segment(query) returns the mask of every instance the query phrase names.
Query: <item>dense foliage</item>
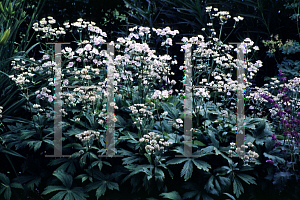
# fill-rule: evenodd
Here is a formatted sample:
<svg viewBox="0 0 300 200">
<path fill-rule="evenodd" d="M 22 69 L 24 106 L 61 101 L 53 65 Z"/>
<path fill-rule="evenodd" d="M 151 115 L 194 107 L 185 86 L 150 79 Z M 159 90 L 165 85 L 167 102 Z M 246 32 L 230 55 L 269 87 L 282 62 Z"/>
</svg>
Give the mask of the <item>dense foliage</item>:
<svg viewBox="0 0 300 200">
<path fill-rule="evenodd" d="M 220 1 L 216 3 L 197 0 L 171 1 L 166 0 L 154 1 L 125 0 L 116 6 L 108 4 L 109 11 L 98 6 L 92 7 L 93 1 L 40 1 L 5 0 L 1 3 L 0 72 L 1 97 L 0 102 L 0 157 L 1 161 L 0 176 L 0 199 L 83 199 L 205 199 L 299 199 L 299 129 L 300 117 L 298 92 L 300 82 L 297 56 L 300 51 L 298 18 L 300 3 L 292 1 Z M 236 110 L 238 91 L 244 91 L 244 111 L 245 143 L 241 146 L 236 145 L 237 119 Z M 186 156 L 185 120 L 187 115 L 185 108 L 189 94 L 191 94 L 192 122 L 192 157 Z M 49 157 L 55 153 L 55 135 L 58 127 L 62 129 L 62 155 L 69 156 Z M 61 46 L 62 68 L 57 66 L 53 42 L 72 42 Z M 274 68 L 274 75 L 268 72 L 260 86 L 251 85 L 262 70 L 269 71 Z M 192 74 L 192 91 L 185 90 L 189 77 L 185 76 L 189 69 Z M 192 49 L 191 63 L 183 61 L 188 49 Z M 236 59 L 238 47 L 244 53 L 244 62 Z M 292 27 L 290 32 L 285 32 L 281 26 L 282 20 Z M 246 73 L 238 78 L 237 69 L 241 65 Z M 58 126 L 55 122 L 57 115 L 62 115 L 62 123 Z M 61 98 L 62 109 L 56 113 L 55 108 L 60 102 L 56 100 Z M 57 97 L 57 82 L 61 83 L 61 94 Z M 114 133 L 111 139 L 108 135 L 113 123 Z M 114 56 L 108 53 L 108 46 L 113 47 Z M 274 64 L 265 66 L 265 62 L 272 59 Z M 237 47 L 229 42 L 240 42 Z"/>
</svg>

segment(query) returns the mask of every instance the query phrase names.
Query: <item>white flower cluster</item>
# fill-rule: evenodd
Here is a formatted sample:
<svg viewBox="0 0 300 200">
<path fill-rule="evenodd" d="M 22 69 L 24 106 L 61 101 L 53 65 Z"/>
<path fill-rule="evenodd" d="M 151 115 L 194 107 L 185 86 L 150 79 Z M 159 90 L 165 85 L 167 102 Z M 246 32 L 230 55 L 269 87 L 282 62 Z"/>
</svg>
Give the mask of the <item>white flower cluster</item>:
<svg viewBox="0 0 300 200">
<path fill-rule="evenodd" d="M 118 73 L 117 80 L 119 85 L 123 85 L 128 84 L 129 80 L 133 81 L 134 77 L 140 80 L 145 86 L 145 88 L 149 88 L 157 86 L 157 79 L 160 85 L 163 81 L 167 84 L 177 84 L 176 83 L 168 78 L 175 73 L 171 72 L 170 63 L 176 63 L 177 61 L 172 59 L 172 57 L 168 55 L 156 55 L 155 50 L 152 50 L 148 44 L 147 40 L 147 36 L 150 35 L 150 29 L 147 27 L 135 27 L 130 29 L 130 33 L 128 37 L 121 37 L 117 39 L 118 43 L 116 47 L 119 51 L 119 55 L 116 56 L 114 60 L 114 64 Z M 169 28 L 165 28 L 163 32 L 174 34 L 178 31 L 169 30 Z M 170 85 L 168 86 L 167 90 L 171 90 Z M 168 43 L 171 44 L 171 40 L 169 38 Z M 136 33 L 134 31 L 138 29 L 140 30 Z M 159 34 L 163 30 L 159 31 L 157 28 Z M 131 73 L 131 71 L 134 72 L 136 73 Z"/>
<path fill-rule="evenodd" d="M 259 47 L 258 46 L 254 46 L 253 47 L 254 43 L 250 38 L 246 38 L 246 39 L 240 44 L 239 49 L 240 47 L 244 54 L 247 54 L 251 52 L 252 51 L 251 48 L 255 51 L 258 51 L 259 49 Z M 261 61 L 257 61 L 256 65 L 255 66 L 256 68 L 257 66 L 257 68 L 262 66 L 262 62 Z M 254 71 L 256 69 L 254 68 L 253 68 Z M 237 51 L 237 49 L 234 50 Z"/>
<path fill-rule="evenodd" d="M 38 111 L 43 112 L 45 110 L 40 108 L 41 106 L 38 104 L 33 104 L 33 108 L 38 109 Z"/>
<path fill-rule="evenodd" d="M 39 90 L 38 90 L 34 93 L 38 96 L 35 97 L 43 99 L 46 98 L 48 99 L 48 102 L 53 102 L 53 101 L 55 98 L 55 96 L 53 96 L 49 93 L 51 93 L 51 90 L 47 89 L 49 88 L 43 87 L 41 91 Z"/>
<path fill-rule="evenodd" d="M 169 35 L 174 36 L 180 33 L 178 32 L 180 31 L 176 30 L 173 31 L 169 28 L 171 27 L 167 27 L 163 29 L 157 29 L 153 28 L 153 31 L 156 32 L 157 35 L 160 36 L 167 36 Z"/>
<path fill-rule="evenodd" d="M 147 117 L 148 116 L 149 118 L 149 115 L 152 120 L 153 116 L 153 112 L 149 110 L 146 109 L 148 109 L 146 105 L 142 104 L 134 104 L 134 105 L 129 107 L 130 111 L 131 109 L 132 115 L 133 113 L 136 117 L 137 122 L 136 120 L 134 123 L 134 124 L 138 124 L 136 123 L 142 124 L 143 122 L 143 117 Z"/>
<path fill-rule="evenodd" d="M 29 80 L 36 74 L 30 73 L 36 70 L 32 67 L 29 67 L 27 70 L 25 67 L 26 62 L 24 61 L 20 61 L 20 59 L 16 58 L 18 59 L 14 59 L 11 63 L 12 67 L 12 69 L 19 70 L 20 72 L 19 71 L 16 78 L 15 75 L 9 75 L 9 79 L 10 77 L 17 85 L 21 86 L 27 83 L 28 83 L 32 82 Z"/>
<path fill-rule="evenodd" d="M 78 18 L 76 22 L 71 23 L 71 26 L 76 27 L 79 31 L 80 32 L 83 30 L 81 29 L 88 28 L 88 31 L 98 34 L 99 34 L 103 37 L 107 37 L 107 34 L 100 29 L 100 28 L 96 26 L 95 27 L 96 23 L 91 21 L 91 22 L 84 21 L 82 18 Z M 70 26 L 69 22 L 66 22 L 63 24 L 67 29 L 70 28 Z"/>
<path fill-rule="evenodd" d="M 262 61 L 257 61 L 253 63 L 249 61 L 240 63 L 241 61 L 233 58 L 230 54 L 233 50 L 237 50 L 231 45 L 222 44 L 217 38 L 212 38 L 213 41 L 209 41 L 205 42 L 202 35 L 188 39 L 183 37 L 182 41 L 186 43 L 182 47 L 182 51 L 187 49 L 187 48 L 191 47 L 192 43 L 196 45 L 196 48 L 193 52 L 193 59 L 197 61 L 197 65 L 193 66 L 195 73 L 202 74 L 202 82 L 200 84 L 205 82 L 205 85 L 210 89 L 214 89 L 219 91 L 217 92 L 223 92 L 228 95 L 230 95 L 238 90 L 244 89 L 247 87 L 251 86 L 252 83 L 247 80 L 253 79 L 258 70 L 262 65 Z M 239 84 L 237 80 L 233 80 L 232 71 L 238 67 L 239 65 L 243 66 L 246 74 L 244 74 L 240 77 L 243 82 Z M 247 37 L 242 44 L 241 47 L 247 57 L 251 50 L 252 49 L 256 50 L 259 48 L 253 47 L 253 42 Z M 204 88 L 204 83 L 202 89 L 199 88 L 196 96 L 201 95 L 208 98 L 208 92 Z M 214 69 L 209 75 L 206 73 L 208 68 L 210 68 L 213 67 Z M 208 80 L 203 76 L 207 76 L 210 78 L 214 77 L 214 80 Z"/>
<path fill-rule="evenodd" d="M 162 137 L 157 134 L 156 136 L 154 132 L 149 132 L 148 135 L 145 135 L 141 138 L 138 140 L 142 143 L 146 143 L 145 149 L 149 155 L 155 152 L 157 152 L 163 150 L 164 150 L 165 146 L 166 147 L 173 143 L 171 142 L 164 141 L 164 139 L 163 138 L 159 139 L 160 137 Z"/>
<path fill-rule="evenodd" d="M 161 99 L 163 98 L 167 99 L 169 96 L 169 94 L 172 94 L 172 90 L 168 91 L 168 90 L 159 91 L 161 90 L 155 90 L 154 93 L 151 98 L 153 99 L 157 99 L 157 98 Z"/>
<path fill-rule="evenodd" d="M 88 131 L 85 131 L 81 133 L 75 135 L 76 138 L 80 139 L 81 142 L 90 141 L 91 139 L 95 139 L 95 140 L 99 139 L 100 134 L 101 133 L 96 131 L 90 130 L 86 130 Z"/>
<path fill-rule="evenodd" d="M 227 23 L 227 20 L 231 18 L 231 16 L 228 11 L 219 11 L 219 9 L 218 8 L 214 8 L 211 6 L 207 7 L 206 8 L 206 12 L 209 13 L 210 19 L 215 19 L 213 18 L 218 17 L 221 25 Z M 240 16 L 236 17 L 234 17 L 235 23 L 236 23 L 243 20 L 244 18 Z M 234 26 L 235 28 L 235 25 Z"/>
<path fill-rule="evenodd" d="M 175 120 L 176 122 L 177 123 L 173 123 L 173 126 L 178 129 L 178 128 L 183 127 L 183 123 L 182 119 L 179 118 Z"/>
<path fill-rule="evenodd" d="M 52 25 L 56 23 L 56 20 L 52 18 L 54 17 L 48 16 L 46 21 L 46 18 L 42 18 L 42 20 L 33 24 L 33 27 L 34 31 L 38 32 L 42 32 L 39 34 L 43 34 L 44 35 L 40 37 L 43 38 L 49 38 L 54 39 L 54 37 L 59 38 L 59 36 L 64 35 L 66 34 L 65 29 L 61 27 L 57 28 L 53 28 Z"/>
<path fill-rule="evenodd" d="M 194 89 L 195 93 L 194 95 L 197 97 L 199 97 L 210 98 L 210 94 L 209 96 L 210 90 L 209 92 L 205 86 L 204 85 L 202 89 L 202 87 L 200 88 L 198 87 Z"/>
<path fill-rule="evenodd" d="M 256 160 L 259 156 L 255 151 L 249 149 L 252 147 L 254 147 L 253 143 L 249 142 L 245 145 L 246 144 L 241 145 L 241 147 L 236 148 L 236 143 L 232 143 L 234 142 L 230 143 L 231 148 L 232 149 L 228 151 L 230 157 L 237 156 L 241 157 L 241 159 L 243 159 L 245 163 L 252 162 Z"/>
<path fill-rule="evenodd" d="M 161 43 L 161 46 L 165 46 L 166 45 L 168 47 L 173 45 L 172 40 L 171 36 L 172 37 L 173 37 L 178 34 L 179 34 L 179 31 L 177 30 L 172 31 L 170 28 L 171 27 L 167 27 L 163 29 L 157 29 L 153 28 L 153 30 L 158 36 L 163 37 L 167 37 L 164 39 L 166 40 Z"/>
</svg>

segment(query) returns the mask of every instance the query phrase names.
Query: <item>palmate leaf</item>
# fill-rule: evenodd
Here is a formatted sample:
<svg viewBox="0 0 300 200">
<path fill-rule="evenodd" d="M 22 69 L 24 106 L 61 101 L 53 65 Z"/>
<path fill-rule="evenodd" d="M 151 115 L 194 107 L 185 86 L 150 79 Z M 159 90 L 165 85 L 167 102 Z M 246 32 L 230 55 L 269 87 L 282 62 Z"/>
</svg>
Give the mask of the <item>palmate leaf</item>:
<svg viewBox="0 0 300 200">
<path fill-rule="evenodd" d="M 181 177 L 184 176 L 184 180 L 186 181 L 191 178 L 193 170 L 193 165 L 191 160 L 187 160 L 189 161 L 186 161 L 181 171 Z"/>
<path fill-rule="evenodd" d="M 73 180 L 72 176 L 62 171 L 58 171 L 53 173 L 53 175 L 57 177 L 63 184 L 63 186 L 47 186 L 43 192 L 42 195 L 46 195 L 51 193 L 53 192 L 60 191 L 54 195 L 50 200 L 86 200 L 86 196 L 87 197 L 89 196 L 85 193 L 84 192 L 83 188 L 79 187 L 75 187 L 71 188 L 73 181 Z"/>
<path fill-rule="evenodd" d="M 76 171 L 76 164 L 77 160 L 71 157 L 69 158 L 59 158 L 51 160 L 49 164 L 47 165 L 51 166 L 60 165 L 56 170 L 56 171 L 60 171 L 61 170 L 71 174 L 72 176 Z"/>
<path fill-rule="evenodd" d="M 213 183 L 215 177 L 213 176 L 215 175 L 212 175 L 207 182 L 204 187 L 207 192 L 213 194 L 213 195 L 217 195 L 217 196 L 219 195 L 219 191 L 216 189 L 214 184 Z"/>
<path fill-rule="evenodd" d="M 239 197 L 244 191 L 244 189 L 241 183 L 238 179 L 239 178 L 234 178 L 233 185 L 233 191 L 235 195 L 236 193 L 237 198 L 239 198 Z"/>
<path fill-rule="evenodd" d="M 171 192 L 166 193 L 162 193 L 158 196 L 161 196 L 166 199 L 178 200 L 182 200 L 182 199 L 178 192 L 177 191 L 173 191 Z"/>
<path fill-rule="evenodd" d="M 41 146 L 43 141 L 33 140 L 28 140 L 26 141 L 28 146 L 29 146 L 30 149 L 34 149 L 34 153 L 35 152 L 39 149 L 40 149 Z"/>
<path fill-rule="evenodd" d="M 11 190 L 12 188 L 23 189 L 22 183 L 21 185 L 19 182 L 13 182 L 12 184 L 10 180 L 5 174 L 1 173 L 0 174 L 0 196 L 3 192 L 4 198 L 6 200 L 10 200 L 11 198 L 12 191 Z"/>
<path fill-rule="evenodd" d="M 0 152 L 6 154 L 12 155 L 18 157 L 25 158 L 25 157 L 18 153 L 8 148 L 1 146 L 0 147 Z"/>
<path fill-rule="evenodd" d="M 65 190 L 65 187 L 61 186 L 47 186 L 42 194 L 46 195 L 47 194 L 51 193 L 52 192 Z"/>
<path fill-rule="evenodd" d="M 208 172 L 211 167 L 207 162 L 199 160 L 194 159 L 192 160 L 195 165 L 198 169 L 203 170 Z"/>
<path fill-rule="evenodd" d="M 249 175 L 240 173 L 236 173 L 237 176 L 241 179 L 248 184 L 255 184 L 256 186 L 255 178 Z"/>
<path fill-rule="evenodd" d="M 186 182 L 182 187 L 189 190 L 193 190 L 192 191 L 185 193 L 183 197 L 185 197 L 182 199 L 185 199 L 194 197 L 196 197 L 192 199 L 198 200 L 202 197 L 203 200 L 215 200 L 209 196 L 206 191 L 203 187 L 199 187 L 199 183 L 191 182 Z"/>
<path fill-rule="evenodd" d="M 73 180 L 72 176 L 62 171 L 56 171 L 58 172 L 54 172 L 53 175 L 60 180 L 67 189 L 70 189 L 72 185 L 73 181 Z"/>
<path fill-rule="evenodd" d="M 0 174 L 0 181 L 5 185 L 9 185 L 10 184 L 10 180 L 5 174 L 1 173 Z"/>
<path fill-rule="evenodd" d="M 24 183 L 24 187 L 30 189 L 32 191 L 34 191 L 34 188 L 38 187 L 41 182 L 42 178 L 40 176 L 32 175 L 22 175 L 24 176 L 19 176 L 17 180 L 19 180 L 23 185 Z"/>
<path fill-rule="evenodd" d="M 115 189 L 119 191 L 119 187 L 118 183 L 110 181 L 115 177 L 116 174 L 111 175 L 107 174 L 105 175 L 99 171 L 95 170 L 94 170 L 92 175 L 91 171 L 88 171 L 91 177 L 92 176 L 97 180 L 99 180 L 88 184 L 85 188 L 85 190 L 89 192 L 89 191 L 96 190 L 96 196 L 98 200 L 102 195 L 106 194 L 105 193 L 107 188 L 111 190 L 113 190 Z"/>
<path fill-rule="evenodd" d="M 208 170 L 212 167 L 209 164 L 204 161 L 198 160 L 197 160 L 194 158 L 175 158 L 173 159 L 168 161 L 166 164 L 169 165 L 179 164 L 185 162 L 185 163 L 181 171 L 181 177 L 184 176 L 185 181 L 186 181 L 191 178 L 193 170 L 193 162 L 198 169 L 206 171 L 210 171 Z"/>
</svg>

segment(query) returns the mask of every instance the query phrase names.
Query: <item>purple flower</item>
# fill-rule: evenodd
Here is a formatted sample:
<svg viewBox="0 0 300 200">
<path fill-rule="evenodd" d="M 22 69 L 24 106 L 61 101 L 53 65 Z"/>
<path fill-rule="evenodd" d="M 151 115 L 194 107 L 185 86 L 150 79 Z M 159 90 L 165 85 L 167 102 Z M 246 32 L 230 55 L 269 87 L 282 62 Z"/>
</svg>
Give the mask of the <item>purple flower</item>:
<svg viewBox="0 0 300 200">
<path fill-rule="evenodd" d="M 277 113 L 277 115 L 282 116 L 284 112 L 285 111 L 279 110 Z"/>
<path fill-rule="evenodd" d="M 271 134 L 272 140 L 276 140 L 278 138 L 274 135 L 276 134 Z"/>
<path fill-rule="evenodd" d="M 295 123 L 299 123 L 299 120 L 295 118 L 296 119 L 293 119 L 294 124 Z"/>
<path fill-rule="evenodd" d="M 285 123 L 285 128 L 291 128 L 291 126 L 288 122 L 286 125 Z"/>
<path fill-rule="evenodd" d="M 282 145 L 282 143 L 278 141 L 277 141 L 274 146 L 274 147 L 278 147 L 278 146 Z"/>
<path fill-rule="evenodd" d="M 274 101 L 274 100 L 270 98 L 269 97 L 268 102 L 273 103 Z"/>
<path fill-rule="evenodd" d="M 281 76 L 280 81 L 286 81 L 287 79 L 287 77 L 282 77 Z"/>
<path fill-rule="evenodd" d="M 283 91 L 288 91 L 288 89 L 285 85 L 283 88 Z"/>
<path fill-rule="evenodd" d="M 279 107 L 278 103 L 275 103 L 273 106 L 273 107 L 278 108 Z"/>
<path fill-rule="evenodd" d="M 279 70 L 279 75 L 284 75 L 284 73 L 282 73 L 282 70 Z"/>
<path fill-rule="evenodd" d="M 266 160 L 267 163 L 274 164 L 274 161 L 272 160 Z"/>
<path fill-rule="evenodd" d="M 284 119 L 281 119 L 280 125 L 281 124 L 286 124 L 288 121 Z"/>
<path fill-rule="evenodd" d="M 292 111 L 291 107 L 287 107 L 286 109 L 285 107 L 285 111 L 288 113 L 291 113 Z"/>
<path fill-rule="evenodd" d="M 283 134 L 285 136 L 291 133 L 289 132 L 291 131 L 284 131 Z"/>
<path fill-rule="evenodd" d="M 298 117 L 300 114 L 300 112 L 297 112 Z"/>
</svg>

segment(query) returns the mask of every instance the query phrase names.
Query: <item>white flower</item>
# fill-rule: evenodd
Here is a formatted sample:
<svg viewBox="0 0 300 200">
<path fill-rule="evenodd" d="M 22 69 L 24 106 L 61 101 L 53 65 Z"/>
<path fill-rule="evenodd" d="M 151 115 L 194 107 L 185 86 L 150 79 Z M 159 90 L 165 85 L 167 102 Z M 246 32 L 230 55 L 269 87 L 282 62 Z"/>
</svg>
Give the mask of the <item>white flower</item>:
<svg viewBox="0 0 300 200">
<path fill-rule="evenodd" d="M 188 38 L 187 37 L 183 37 L 181 41 L 185 43 L 186 42 L 188 42 Z"/>
<path fill-rule="evenodd" d="M 183 123 L 182 119 L 179 118 L 175 120 L 177 121 L 175 122 L 179 123 Z"/>
<path fill-rule="evenodd" d="M 171 38 L 167 38 L 165 43 L 168 45 L 172 46 L 172 39 Z"/>
<path fill-rule="evenodd" d="M 167 98 L 168 98 L 168 94 L 169 95 L 167 90 L 164 90 L 162 93 L 162 97 Z"/>
<path fill-rule="evenodd" d="M 218 74 L 215 78 L 214 76 L 215 79 L 220 80 L 222 79 Z"/>
<path fill-rule="evenodd" d="M 240 20 L 243 20 L 244 18 L 245 17 L 238 16 L 239 21 Z"/>
<path fill-rule="evenodd" d="M 164 116 L 167 116 L 168 114 L 168 112 L 166 110 L 165 112 L 161 114 Z"/>
<path fill-rule="evenodd" d="M 35 104 L 34 103 L 33 108 L 39 108 L 41 106 L 39 104 Z"/>
</svg>

